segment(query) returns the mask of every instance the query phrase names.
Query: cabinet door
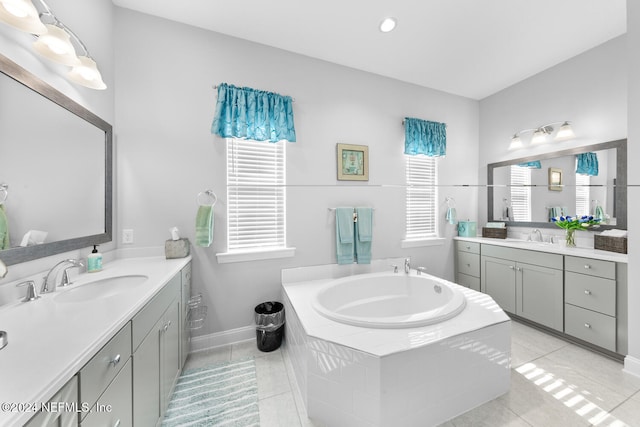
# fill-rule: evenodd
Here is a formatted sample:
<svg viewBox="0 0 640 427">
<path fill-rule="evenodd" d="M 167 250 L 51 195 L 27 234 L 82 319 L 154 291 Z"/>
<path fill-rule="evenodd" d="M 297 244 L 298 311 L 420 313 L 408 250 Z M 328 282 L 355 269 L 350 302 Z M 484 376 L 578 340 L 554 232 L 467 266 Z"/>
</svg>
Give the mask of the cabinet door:
<svg viewBox="0 0 640 427">
<path fill-rule="evenodd" d="M 564 327 L 563 280 L 563 271 L 529 264 L 516 263 L 516 293 L 517 309 L 516 314 L 533 321 L 562 332 Z"/>
<path fill-rule="evenodd" d="M 160 416 L 161 411 L 160 406 L 160 343 L 161 329 L 164 324 L 163 319 L 160 319 L 141 343 L 133 355 L 133 414 L 135 426 L 155 426 Z"/>
<path fill-rule="evenodd" d="M 176 299 L 168 309 L 164 317 L 164 321 L 161 334 L 161 381 L 161 415 L 163 415 L 169 402 L 175 381 L 179 375 L 180 367 L 180 331 L 179 327 L 180 305 Z"/>
<path fill-rule="evenodd" d="M 507 312 L 516 313 L 515 267 L 514 261 L 488 257 L 482 257 L 482 280 L 481 284 L 483 292 L 489 294 L 500 307 Z"/>
<path fill-rule="evenodd" d="M 188 324 L 188 313 L 189 309 L 188 302 L 191 296 L 191 264 L 189 263 L 182 271 L 182 287 L 181 312 L 180 323 L 181 343 L 180 348 L 181 368 L 185 363 L 189 352 L 190 340 L 190 330 Z"/>
</svg>

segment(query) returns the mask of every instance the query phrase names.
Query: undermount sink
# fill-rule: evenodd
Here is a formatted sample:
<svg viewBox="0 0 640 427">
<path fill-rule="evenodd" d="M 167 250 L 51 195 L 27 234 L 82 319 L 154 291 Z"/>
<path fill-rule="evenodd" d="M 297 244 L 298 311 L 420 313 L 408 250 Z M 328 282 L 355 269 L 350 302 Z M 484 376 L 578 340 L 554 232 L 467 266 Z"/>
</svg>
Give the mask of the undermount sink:
<svg viewBox="0 0 640 427">
<path fill-rule="evenodd" d="M 114 296 L 135 288 L 147 282 L 148 276 L 144 275 L 125 275 L 105 278 L 74 286 L 59 293 L 53 298 L 60 302 L 81 302 L 96 299 Z"/>
</svg>

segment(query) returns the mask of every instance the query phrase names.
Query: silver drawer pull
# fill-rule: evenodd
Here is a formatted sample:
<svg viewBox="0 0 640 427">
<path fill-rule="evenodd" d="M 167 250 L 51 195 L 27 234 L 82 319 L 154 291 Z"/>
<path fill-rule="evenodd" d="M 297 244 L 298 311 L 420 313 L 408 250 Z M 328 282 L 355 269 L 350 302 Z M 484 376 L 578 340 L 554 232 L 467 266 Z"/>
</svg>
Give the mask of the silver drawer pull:
<svg viewBox="0 0 640 427">
<path fill-rule="evenodd" d="M 509 268 L 513 270 L 515 267 L 512 265 L 510 265 Z"/>
<path fill-rule="evenodd" d="M 169 327 L 168 323 L 167 325 L 166 323 L 163 328 L 164 332 L 168 332 L 167 331 Z"/>
<path fill-rule="evenodd" d="M 119 419 L 114 423 L 113 427 L 119 427 L 121 423 L 121 420 Z"/>
<path fill-rule="evenodd" d="M 522 271 L 522 268 L 518 267 L 515 269 L 518 271 Z"/>
<path fill-rule="evenodd" d="M 109 364 L 114 366 L 114 367 L 120 362 L 121 358 L 120 354 L 117 354 L 109 363 Z"/>
<path fill-rule="evenodd" d="M 592 294 L 590 290 L 585 290 L 584 293 L 586 295 L 590 295 Z"/>
<path fill-rule="evenodd" d="M 585 323 L 584 326 L 585 328 L 589 328 L 590 330 L 591 326 L 589 323 Z"/>
<path fill-rule="evenodd" d="M 587 264 L 583 266 L 585 267 L 583 268 L 587 269 L 591 269 L 591 266 Z"/>
<path fill-rule="evenodd" d="M 466 249 L 470 250 L 471 247 L 470 246 L 466 246 Z"/>
<path fill-rule="evenodd" d="M 471 267 L 471 264 L 469 263 L 466 264 L 467 267 Z"/>
</svg>

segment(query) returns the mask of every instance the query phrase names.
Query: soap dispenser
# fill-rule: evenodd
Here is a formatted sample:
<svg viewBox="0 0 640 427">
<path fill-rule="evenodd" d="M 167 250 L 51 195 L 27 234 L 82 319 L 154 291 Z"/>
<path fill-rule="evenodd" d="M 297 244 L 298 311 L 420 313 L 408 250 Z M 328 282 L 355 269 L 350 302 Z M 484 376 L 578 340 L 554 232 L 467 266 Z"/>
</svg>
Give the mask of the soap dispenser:
<svg viewBox="0 0 640 427">
<path fill-rule="evenodd" d="M 98 252 L 96 244 L 91 253 L 87 258 L 87 272 L 96 272 L 102 270 L 102 254 Z"/>
</svg>

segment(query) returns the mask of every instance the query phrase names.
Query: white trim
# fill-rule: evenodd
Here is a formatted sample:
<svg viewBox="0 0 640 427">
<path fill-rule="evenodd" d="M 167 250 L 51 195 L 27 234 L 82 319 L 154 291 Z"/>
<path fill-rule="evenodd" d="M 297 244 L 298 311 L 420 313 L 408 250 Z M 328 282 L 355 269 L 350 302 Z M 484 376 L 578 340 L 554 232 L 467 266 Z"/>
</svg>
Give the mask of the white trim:
<svg viewBox="0 0 640 427">
<path fill-rule="evenodd" d="M 200 336 L 192 337 L 190 343 L 190 353 L 208 350 L 217 347 L 225 346 L 239 342 L 255 339 L 255 326 L 252 325 L 235 329 Z"/>
<path fill-rule="evenodd" d="M 264 250 L 256 250 L 237 252 L 216 253 L 218 264 L 239 262 L 262 260 L 282 258 L 286 258 L 295 256 L 295 247 L 291 248 L 274 249 Z"/>
<path fill-rule="evenodd" d="M 410 248 L 421 247 L 436 246 L 440 246 L 444 245 L 447 239 L 445 238 L 434 237 L 434 238 L 423 239 L 417 240 L 401 240 L 401 248 Z"/>
<path fill-rule="evenodd" d="M 629 355 L 627 355 L 624 360 L 624 367 L 623 371 L 636 377 L 640 378 L 640 359 Z"/>
</svg>

